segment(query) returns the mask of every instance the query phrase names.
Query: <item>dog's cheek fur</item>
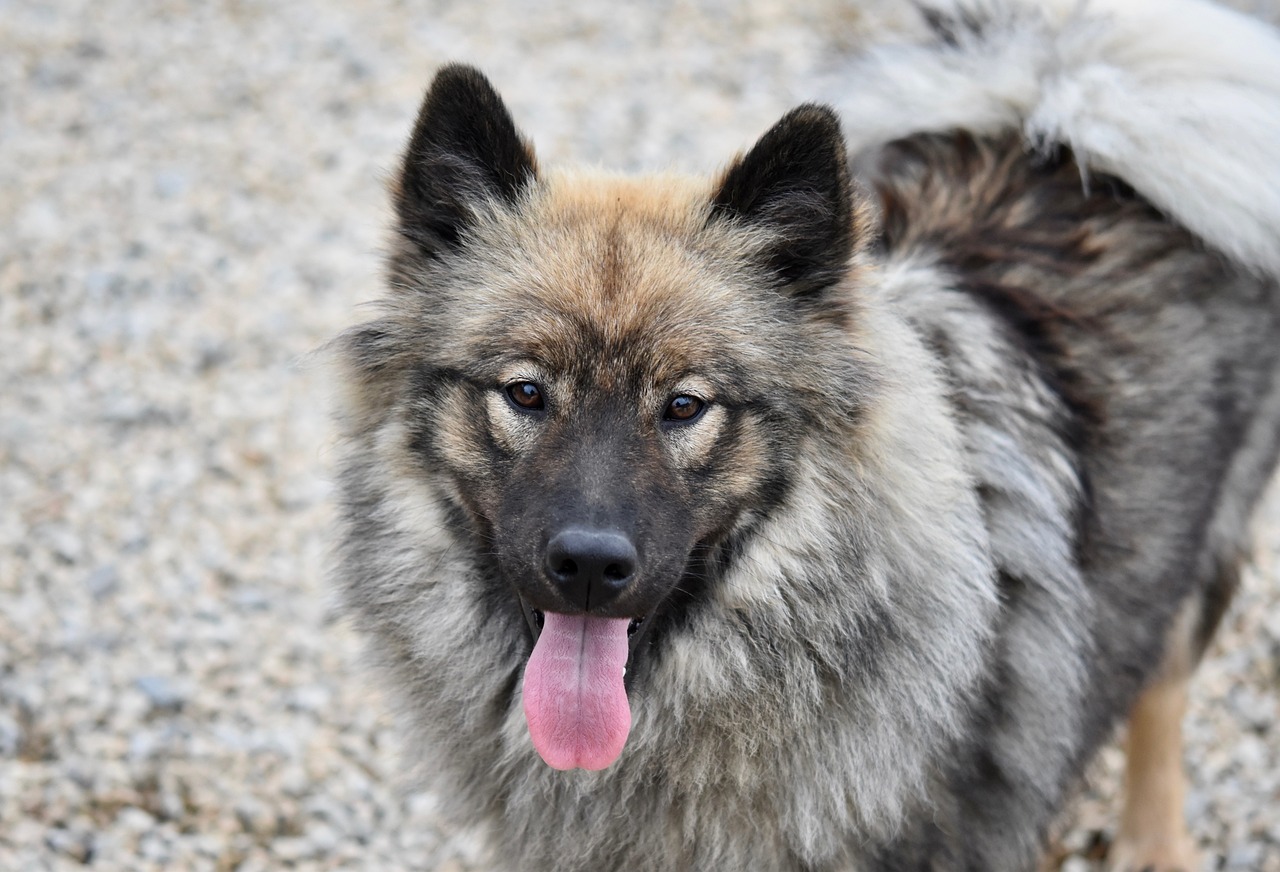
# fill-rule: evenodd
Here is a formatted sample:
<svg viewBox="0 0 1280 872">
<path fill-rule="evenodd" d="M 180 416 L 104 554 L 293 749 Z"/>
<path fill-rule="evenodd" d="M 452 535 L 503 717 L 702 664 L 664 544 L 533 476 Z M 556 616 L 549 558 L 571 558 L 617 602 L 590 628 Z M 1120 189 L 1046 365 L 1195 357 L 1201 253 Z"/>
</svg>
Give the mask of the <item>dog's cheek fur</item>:
<svg viewBox="0 0 1280 872">
<path fill-rule="evenodd" d="M 673 439 L 686 439 L 694 444 L 680 447 L 680 474 L 692 499 L 698 540 L 715 544 L 735 528 L 759 518 L 778 505 L 787 492 L 793 465 L 794 443 L 800 429 L 797 422 L 749 408 L 725 411 L 714 432 L 706 434 L 677 434 Z"/>
<path fill-rule="evenodd" d="M 492 516 L 498 486 L 511 464 L 511 452 L 496 438 L 484 392 L 450 373 L 418 367 L 406 381 L 407 395 L 402 404 L 405 463 L 416 467 L 415 479 L 442 472 L 454 483 L 463 504 L 474 516 L 482 518 Z"/>
</svg>

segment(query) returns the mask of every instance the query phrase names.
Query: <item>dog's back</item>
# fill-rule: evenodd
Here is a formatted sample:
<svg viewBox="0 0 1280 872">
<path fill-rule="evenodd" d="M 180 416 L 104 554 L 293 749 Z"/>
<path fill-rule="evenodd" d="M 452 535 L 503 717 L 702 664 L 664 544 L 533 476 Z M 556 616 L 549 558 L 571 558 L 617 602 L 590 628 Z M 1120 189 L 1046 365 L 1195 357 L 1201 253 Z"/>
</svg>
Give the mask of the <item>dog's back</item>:
<svg viewBox="0 0 1280 872">
<path fill-rule="evenodd" d="M 1157 211 L 1122 180 L 1100 174 L 1088 179 L 1067 148 L 1035 155 L 1014 135 L 986 138 L 957 132 L 919 135 L 890 143 L 857 160 L 881 209 L 885 269 L 903 289 L 891 292 L 931 342 L 946 371 L 967 437 L 998 564 L 1004 610 L 1001 654 L 975 725 L 975 746 L 953 773 L 956 789 L 950 825 L 971 835 L 1028 814 L 1040 802 L 1048 813 L 1077 770 L 1148 681 L 1159 700 L 1178 693 L 1232 595 L 1247 544 L 1247 519 L 1274 467 L 1280 441 L 1280 295 L 1274 280 L 1234 264 Z M 1159 805 L 1166 843 L 1181 837 L 1180 775 L 1131 772 L 1130 812 Z M 1176 735 L 1181 709 L 1167 706 L 1140 725 L 1133 756 Z M 962 868 L 1005 868 L 1000 851 L 971 838 L 954 862 Z"/>
</svg>

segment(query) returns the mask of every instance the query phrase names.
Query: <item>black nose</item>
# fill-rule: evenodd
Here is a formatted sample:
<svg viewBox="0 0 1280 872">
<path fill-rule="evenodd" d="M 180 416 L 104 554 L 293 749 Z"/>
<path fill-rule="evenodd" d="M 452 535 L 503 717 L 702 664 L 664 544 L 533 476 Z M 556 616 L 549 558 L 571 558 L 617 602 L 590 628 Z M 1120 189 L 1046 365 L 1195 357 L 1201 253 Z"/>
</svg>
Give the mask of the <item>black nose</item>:
<svg viewBox="0 0 1280 872">
<path fill-rule="evenodd" d="M 615 598 L 631 579 L 637 567 L 637 552 L 629 537 L 617 531 L 572 527 L 557 532 L 548 542 L 544 563 L 547 576 L 569 602 L 583 611 L 601 606 Z"/>
</svg>

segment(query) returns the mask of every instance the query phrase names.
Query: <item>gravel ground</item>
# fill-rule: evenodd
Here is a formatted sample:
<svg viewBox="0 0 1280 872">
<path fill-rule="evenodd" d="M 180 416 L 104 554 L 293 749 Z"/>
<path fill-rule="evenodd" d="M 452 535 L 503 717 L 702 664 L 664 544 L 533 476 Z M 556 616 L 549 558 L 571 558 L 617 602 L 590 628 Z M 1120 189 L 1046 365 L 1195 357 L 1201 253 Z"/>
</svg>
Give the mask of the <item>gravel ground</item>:
<svg viewBox="0 0 1280 872">
<path fill-rule="evenodd" d="M 396 740 L 382 702 L 358 668 L 358 640 L 329 614 L 324 578 L 331 454 L 322 375 L 306 358 L 376 293 L 385 182 L 432 70 L 445 59 L 467 59 L 487 68 L 547 160 L 709 170 L 759 133 L 793 102 L 809 97 L 867 20 L 847 4 L 709 1 L 604 6 L 566 0 L 465 3 L 217 2 L 0 0 L 0 568 L 0 869 L 57 869 L 473 869 L 474 845 L 438 826 L 434 801 L 398 781 Z M 1188 809 L 1211 868 L 1280 871 L 1280 498 L 1272 497 L 1262 519 L 1258 563 L 1195 683 L 1187 756 L 1195 782 Z M 1086 870 L 1113 818 L 1118 752 L 1107 750 L 1069 821 L 1065 869 Z"/>
</svg>

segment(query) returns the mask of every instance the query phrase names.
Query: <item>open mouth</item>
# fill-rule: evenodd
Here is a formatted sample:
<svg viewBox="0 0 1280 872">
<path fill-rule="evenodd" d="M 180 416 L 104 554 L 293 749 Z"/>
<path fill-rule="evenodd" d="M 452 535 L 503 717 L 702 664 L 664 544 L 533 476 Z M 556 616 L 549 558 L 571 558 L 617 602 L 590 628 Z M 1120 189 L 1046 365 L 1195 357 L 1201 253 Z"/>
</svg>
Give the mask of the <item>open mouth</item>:
<svg viewBox="0 0 1280 872">
<path fill-rule="evenodd" d="M 639 643 L 644 637 L 649 626 L 646 614 L 630 618 L 627 631 L 629 653 L 628 664 L 630 666 L 630 655 L 634 655 Z M 535 646 L 545 625 L 545 615 L 543 611 L 530 606 L 524 598 L 520 595 L 519 600 L 522 610 L 530 629 Z"/>
<path fill-rule="evenodd" d="M 553 768 L 599 770 L 611 765 L 621 753 L 630 730 L 631 714 L 627 690 L 628 668 L 649 624 L 644 616 L 616 618 L 546 612 L 533 608 L 521 597 L 521 606 L 534 637 L 534 647 L 524 670 L 523 707 L 533 745 L 544 761 Z"/>
</svg>

